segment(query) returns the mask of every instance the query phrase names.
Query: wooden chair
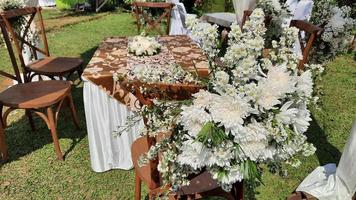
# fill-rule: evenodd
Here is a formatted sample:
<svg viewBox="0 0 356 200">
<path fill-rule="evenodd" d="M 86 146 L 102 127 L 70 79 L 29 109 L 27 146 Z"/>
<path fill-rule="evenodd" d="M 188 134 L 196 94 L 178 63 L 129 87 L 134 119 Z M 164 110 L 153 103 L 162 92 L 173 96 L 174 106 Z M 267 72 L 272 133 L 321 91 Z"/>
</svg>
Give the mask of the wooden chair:
<svg viewBox="0 0 356 200">
<path fill-rule="evenodd" d="M 75 106 L 74 105 L 71 94 L 71 86 L 70 82 L 60 80 L 56 81 L 56 80 L 32 82 L 23 82 L 17 62 L 8 33 L 6 30 L 4 22 L 0 19 L 0 25 L 12 64 L 15 75 L 10 74 L 0 70 L 0 75 L 17 81 L 17 84 L 6 89 L 0 93 L 0 156 L 5 162 L 8 158 L 7 145 L 6 145 L 4 129 L 8 126 L 6 122 L 8 116 L 13 110 L 22 109 L 26 110 L 26 114 L 33 130 L 35 127 L 31 113 L 33 112 L 43 119 L 50 130 L 58 160 L 63 160 L 63 156 L 61 152 L 56 129 L 59 112 L 63 104 L 67 104 L 70 108 L 74 123 L 78 129 L 79 127 L 79 123 L 76 114 Z M 4 106 L 9 108 L 3 112 Z M 55 112 L 51 109 L 55 106 Z"/>
<path fill-rule="evenodd" d="M 74 72 L 77 72 L 80 79 L 83 69 L 83 60 L 79 58 L 57 57 L 51 57 L 49 51 L 47 39 L 45 32 L 44 24 L 41 12 L 41 8 L 31 7 L 26 7 L 28 8 L 17 9 L 1 12 L 0 15 L 6 26 L 7 31 L 10 33 L 11 39 L 14 43 L 16 49 L 16 53 L 19 59 L 26 82 L 30 82 L 34 76 L 39 75 L 43 75 L 51 78 L 58 77 L 62 80 L 65 76 L 68 80 Z M 26 37 L 29 31 L 31 23 L 35 20 L 36 14 L 38 17 L 38 23 L 40 28 L 40 32 L 44 48 L 37 47 L 29 41 Z M 19 16 L 27 20 L 27 24 L 23 25 L 23 29 L 21 33 L 17 33 L 14 28 L 12 23 L 14 19 L 19 18 Z M 35 59 L 35 61 L 26 65 L 22 53 L 26 44 L 31 50 L 31 52 Z M 43 54 L 45 57 L 41 59 L 38 59 L 38 52 Z"/>
<path fill-rule="evenodd" d="M 135 170 L 135 200 L 141 199 L 141 183 L 144 182 L 148 187 L 149 192 L 148 192 L 150 200 L 156 197 L 160 197 L 164 192 L 168 192 L 169 187 L 163 188 L 161 182 L 159 173 L 157 169 L 158 161 L 159 158 L 150 161 L 147 165 L 140 167 L 137 162 L 139 158 L 142 154 L 147 153 L 151 146 L 164 137 L 171 136 L 168 134 L 162 134 L 154 138 L 147 136 L 140 137 L 133 143 L 131 148 L 132 158 Z M 183 197 L 190 199 L 197 199 L 208 196 L 218 196 L 233 200 L 234 199 L 243 199 L 243 184 L 241 183 L 235 184 L 231 193 L 224 192 L 207 171 L 206 171 L 190 179 L 190 185 L 183 187 L 176 192 L 169 193 L 169 199 L 179 199 Z M 176 84 L 172 85 L 164 84 L 143 84 L 135 82 L 127 84 L 127 88 L 131 89 L 142 105 L 153 106 L 153 102 L 152 99 L 159 99 L 182 100 L 191 98 L 191 95 L 203 88 L 195 85 L 182 85 Z M 139 88 L 143 86 L 149 89 L 156 88 L 158 93 L 152 92 L 146 95 L 141 93 Z M 163 93 L 166 95 L 161 95 Z"/>
<path fill-rule="evenodd" d="M 142 17 L 147 24 L 147 26 L 146 30 L 148 31 L 155 30 L 161 35 L 167 35 L 169 34 L 170 26 L 170 21 L 172 9 L 174 5 L 174 4 L 170 3 L 152 2 L 134 2 L 132 5 L 134 9 L 134 13 L 137 21 L 137 29 L 139 34 L 140 34 L 142 25 L 141 21 Z M 147 12 L 147 10 L 153 9 L 162 10 L 163 10 L 163 12 L 155 21 Z M 164 18 L 167 24 L 166 31 L 162 33 L 161 26 Z"/>
<path fill-rule="evenodd" d="M 301 70 L 304 70 L 304 65 L 307 63 L 309 54 L 310 51 L 316 38 L 322 33 L 323 29 L 317 26 L 305 21 L 301 20 L 292 20 L 290 24 L 291 27 L 295 27 L 299 29 L 299 31 L 298 36 L 301 48 L 302 54 L 302 61 L 301 59 L 297 67 Z M 302 37 L 302 32 L 306 33 L 305 34 L 305 41 Z"/>
</svg>

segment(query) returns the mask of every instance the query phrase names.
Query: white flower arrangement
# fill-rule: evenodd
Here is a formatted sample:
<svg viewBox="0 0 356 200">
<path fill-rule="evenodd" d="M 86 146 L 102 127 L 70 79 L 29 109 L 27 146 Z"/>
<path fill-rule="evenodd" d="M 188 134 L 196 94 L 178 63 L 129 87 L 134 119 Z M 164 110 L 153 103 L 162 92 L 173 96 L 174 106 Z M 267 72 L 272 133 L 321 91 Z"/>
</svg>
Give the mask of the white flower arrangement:
<svg viewBox="0 0 356 200">
<path fill-rule="evenodd" d="M 320 0 L 315 3 L 311 19 L 312 23 L 316 24 L 324 28 L 324 32 L 322 33 L 321 37 L 316 40 L 313 51 L 311 55 L 313 61 L 318 63 L 327 61 L 334 58 L 337 55 L 341 53 L 345 53 L 348 49 L 353 38 L 353 33 L 352 33 L 356 23 L 356 20 L 351 17 L 351 7 L 347 6 L 338 7 L 334 1 L 328 0 Z"/>
<path fill-rule="evenodd" d="M 128 51 L 136 56 L 151 56 L 159 53 L 161 49 L 162 45 L 153 37 L 144 36 L 140 35 L 141 36 L 134 36 L 133 38 L 129 39 L 128 47 Z"/>
<path fill-rule="evenodd" d="M 209 171 L 214 179 L 226 190 L 230 190 L 233 184 L 244 179 L 252 180 L 259 179 L 261 175 L 259 164 L 287 162 L 293 166 L 298 166 L 301 162 L 295 157 L 299 155 L 310 156 L 315 152 L 315 147 L 306 141 L 305 133 L 311 120 L 310 113 L 307 107 L 313 97 L 313 79 L 314 69 L 320 72 L 320 66 L 310 66 L 308 71 L 302 72 L 297 69 L 298 59 L 294 54 L 292 49 L 297 37 L 297 28 L 284 28 L 278 41 L 272 41 L 273 46 L 269 57 L 263 57 L 262 53 L 265 43 L 263 38 L 265 34 L 264 20 L 265 16 L 262 9 L 255 9 L 242 32 L 236 23 L 232 25 L 229 35 L 230 41 L 225 55 L 222 59 L 224 66 L 219 66 L 212 63 L 212 73 L 207 90 L 203 90 L 193 95 L 193 101 L 169 103 L 162 101 L 156 101 L 153 108 L 143 112 L 147 119 L 153 119 L 149 125 L 149 135 L 157 135 L 162 129 L 157 127 L 154 122 L 171 128 L 173 133 L 171 137 L 166 138 L 151 148 L 147 155 L 142 157 L 142 161 L 155 158 L 161 152 L 158 169 L 163 179 L 163 183 L 172 185 L 172 191 L 189 183 L 188 176 L 205 170 Z M 196 19 L 189 19 L 187 25 L 192 29 L 192 34 L 201 45 L 212 62 L 217 55 L 217 27 L 198 22 Z M 158 123 L 157 119 L 167 119 Z M 167 120 L 173 125 L 168 125 Z"/>
</svg>

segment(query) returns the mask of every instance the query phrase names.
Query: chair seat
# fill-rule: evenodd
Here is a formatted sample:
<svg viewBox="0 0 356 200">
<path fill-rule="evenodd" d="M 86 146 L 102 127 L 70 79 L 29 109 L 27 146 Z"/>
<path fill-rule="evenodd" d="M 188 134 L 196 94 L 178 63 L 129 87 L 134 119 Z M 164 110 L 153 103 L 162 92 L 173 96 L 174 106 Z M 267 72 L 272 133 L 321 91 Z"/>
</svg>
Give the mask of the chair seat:
<svg viewBox="0 0 356 200">
<path fill-rule="evenodd" d="M 5 106 L 15 108 L 25 109 L 36 108 L 40 108 L 50 106 L 56 103 L 62 99 L 70 93 L 71 89 L 71 84 L 66 81 L 40 81 L 38 82 L 34 82 L 22 84 L 18 84 L 11 87 L 0 93 L 0 102 Z"/>
<path fill-rule="evenodd" d="M 149 149 L 148 146 L 147 139 L 144 137 L 139 137 L 132 145 L 132 157 L 136 173 L 137 173 L 144 183 L 146 183 L 150 189 L 155 189 L 161 186 L 153 182 L 150 175 L 152 170 L 149 165 L 144 165 L 146 166 L 139 167 L 137 161 L 142 154 L 147 153 Z M 185 186 L 179 189 L 176 194 L 181 195 L 193 195 L 198 193 L 202 193 L 207 192 L 219 188 L 219 186 L 215 180 L 214 180 L 209 172 L 206 171 L 202 173 L 191 179 L 189 186 Z"/>
<path fill-rule="evenodd" d="M 137 139 L 136 139 L 132 145 L 131 149 L 132 159 L 134 165 L 135 171 L 137 174 L 147 186 L 151 189 L 155 189 L 159 187 L 160 186 L 159 183 L 156 183 L 152 180 L 151 175 L 152 170 L 149 165 L 145 165 L 141 167 L 138 166 L 138 161 L 141 155 L 148 152 L 149 149 L 147 140 L 145 137 L 141 137 Z"/>
<path fill-rule="evenodd" d="M 35 61 L 26 66 L 30 71 L 33 71 L 40 74 L 57 76 L 56 75 L 64 74 L 76 71 L 80 67 L 82 66 L 83 62 L 83 60 L 79 58 L 58 57 L 45 57 L 45 58 Z"/>
</svg>

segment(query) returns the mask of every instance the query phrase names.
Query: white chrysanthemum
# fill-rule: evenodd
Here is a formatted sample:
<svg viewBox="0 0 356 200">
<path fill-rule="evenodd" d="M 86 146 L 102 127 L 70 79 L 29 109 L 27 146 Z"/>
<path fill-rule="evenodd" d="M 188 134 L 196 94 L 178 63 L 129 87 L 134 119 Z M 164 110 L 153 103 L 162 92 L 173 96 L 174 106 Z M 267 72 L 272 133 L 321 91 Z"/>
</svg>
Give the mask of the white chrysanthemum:
<svg viewBox="0 0 356 200">
<path fill-rule="evenodd" d="M 212 149 L 212 154 L 208 162 L 209 163 L 208 166 L 212 166 L 216 165 L 222 167 L 229 167 L 231 163 L 230 163 L 232 158 L 233 160 L 234 156 L 234 147 L 232 142 L 228 141 L 221 144 L 221 145 Z"/>
<path fill-rule="evenodd" d="M 211 105 L 214 100 L 214 99 L 218 97 L 218 95 L 216 94 L 211 93 L 205 90 L 201 90 L 197 93 L 193 94 L 194 99 L 193 102 L 194 106 L 198 107 L 205 108 L 209 109 Z"/>
<path fill-rule="evenodd" d="M 296 108 L 290 108 L 294 102 L 292 101 L 288 101 L 280 108 L 280 112 L 276 115 L 276 120 L 281 123 L 286 124 L 290 124 L 294 122 L 298 113 L 298 109 Z"/>
<path fill-rule="evenodd" d="M 297 105 L 298 107 L 298 112 L 296 116 L 296 119 L 294 125 L 295 129 L 300 133 L 302 133 L 306 132 L 310 124 L 309 122 L 312 120 L 311 117 L 310 112 L 307 108 L 307 104 L 306 106 L 305 102 L 302 102 Z"/>
<path fill-rule="evenodd" d="M 312 97 L 313 89 L 313 83 L 312 74 L 310 70 L 308 70 L 304 72 L 299 76 L 297 78 L 297 85 L 296 90 L 299 95 L 303 97 L 309 98 Z"/>
<path fill-rule="evenodd" d="M 221 183 L 223 184 L 230 185 L 237 182 L 241 181 L 244 178 L 242 173 L 241 172 L 240 166 L 236 165 L 235 165 L 230 168 L 226 169 L 228 172 L 224 174 L 219 173 L 219 171 L 217 170 L 212 169 L 211 171 L 212 175 L 213 178 L 217 180 Z"/>
<path fill-rule="evenodd" d="M 260 123 L 253 119 L 252 118 L 252 123 L 249 123 L 248 125 L 238 129 L 233 129 L 232 132 L 234 136 L 234 141 L 237 143 L 241 143 L 245 142 L 254 141 L 267 140 L 267 137 L 269 134 L 268 130 L 264 127 L 264 125 Z"/>
<path fill-rule="evenodd" d="M 201 143 L 197 141 L 193 140 L 189 140 L 184 142 L 182 147 L 181 148 L 182 153 L 178 155 L 177 160 L 181 165 L 187 165 L 191 167 L 195 170 L 199 169 L 206 166 L 208 160 L 211 156 L 212 155 L 210 150 Z"/>
<path fill-rule="evenodd" d="M 283 98 L 287 93 L 291 93 L 295 91 L 295 86 L 296 82 L 292 76 L 290 76 L 290 72 L 286 70 L 286 68 L 282 66 L 276 66 L 278 67 L 273 67 L 269 69 L 267 76 L 267 78 L 265 78 L 259 81 L 258 86 L 259 92 L 260 90 L 260 95 L 257 100 L 258 105 L 267 110 L 271 109 L 271 108 L 276 105 L 281 103 L 279 99 Z"/>
<path fill-rule="evenodd" d="M 253 161 L 264 161 L 270 159 L 272 159 L 275 153 L 274 148 L 270 147 L 267 140 L 262 140 L 260 141 L 253 141 L 239 144 L 243 152 L 246 157 Z"/>
<path fill-rule="evenodd" d="M 193 137 L 196 137 L 197 135 L 201 130 L 205 123 L 211 121 L 212 119 L 210 115 L 203 108 L 199 107 L 192 105 L 194 106 L 183 106 L 182 109 L 180 120 L 180 122 L 183 126 L 184 130 L 188 131 L 188 134 Z"/>
<path fill-rule="evenodd" d="M 215 98 L 213 102 L 209 111 L 211 112 L 212 117 L 215 122 L 220 122 L 223 126 L 224 124 L 225 129 L 230 129 L 241 126 L 243 123 L 245 118 L 248 116 L 251 109 L 250 105 L 243 99 L 237 96 L 234 97 L 225 95 L 226 96 L 220 96 L 219 98 Z"/>
</svg>

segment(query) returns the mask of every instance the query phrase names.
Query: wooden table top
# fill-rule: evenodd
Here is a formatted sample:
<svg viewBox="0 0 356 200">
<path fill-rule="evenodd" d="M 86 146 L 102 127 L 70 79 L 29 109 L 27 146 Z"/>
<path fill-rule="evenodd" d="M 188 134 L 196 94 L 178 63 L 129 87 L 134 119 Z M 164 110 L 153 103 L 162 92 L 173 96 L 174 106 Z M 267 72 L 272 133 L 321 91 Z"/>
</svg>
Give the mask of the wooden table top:
<svg viewBox="0 0 356 200">
<path fill-rule="evenodd" d="M 206 57 L 198 45 L 187 36 L 164 36 L 157 38 L 162 45 L 162 48 L 159 54 L 152 56 L 138 57 L 128 53 L 128 37 L 111 37 L 104 40 L 96 51 L 93 57 L 84 71 L 83 76 L 84 79 L 91 82 L 101 88 L 108 94 L 127 106 L 134 107 L 138 103 L 135 96 L 120 86 L 120 82 L 115 82 L 112 76 L 116 73 L 126 74 L 128 67 L 140 64 L 155 64 L 166 65 L 174 63 L 178 64 L 184 69 L 190 71 L 195 71 L 195 67 L 197 68 L 200 75 L 206 75 L 208 68 L 208 62 Z"/>
</svg>

